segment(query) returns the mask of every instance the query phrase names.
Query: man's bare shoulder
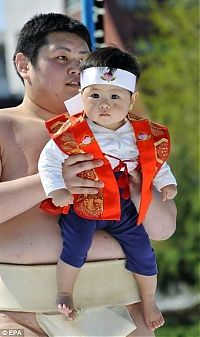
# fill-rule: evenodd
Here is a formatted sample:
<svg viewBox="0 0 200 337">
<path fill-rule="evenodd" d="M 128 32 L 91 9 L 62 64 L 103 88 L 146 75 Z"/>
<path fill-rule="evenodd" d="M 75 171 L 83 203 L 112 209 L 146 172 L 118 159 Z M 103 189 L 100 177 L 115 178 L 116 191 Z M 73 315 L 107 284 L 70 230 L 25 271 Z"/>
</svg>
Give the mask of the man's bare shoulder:
<svg viewBox="0 0 200 337">
<path fill-rule="evenodd" d="M 12 131 L 11 130 L 16 123 L 20 120 L 23 119 L 23 115 L 20 112 L 20 107 L 18 106 L 16 107 L 0 109 L 0 136 L 6 135 L 8 131 Z"/>
<path fill-rule="evenodd" d="M 16 114 L 17 116 L 17 108 L 8 108 L 4 109 L 0 109 L 0 140 L 4 139 L 4 137 L 8 137 L 13 127 L 13 124 L 16 123 L 16 118 L 17 120 Z"/>
<path fill-rule="evenodd" d="M 12 120 L 15 120 L 19 114 L 19 107 L 14 107 L 10 108 L 6 108 L 0 109 L 0 119 L 1 123 L 6 123 L 7 121 L 7 123 Z"/>
<path fill-rule="evenodd" d="M 18 106 L 16 107 L 4 108 L 0 109 L 0 117 L 4 115 L 7 116 L 13 115 L 13 116 L 18 112 L 20 111 L 20 107 Z"/>
</svg>

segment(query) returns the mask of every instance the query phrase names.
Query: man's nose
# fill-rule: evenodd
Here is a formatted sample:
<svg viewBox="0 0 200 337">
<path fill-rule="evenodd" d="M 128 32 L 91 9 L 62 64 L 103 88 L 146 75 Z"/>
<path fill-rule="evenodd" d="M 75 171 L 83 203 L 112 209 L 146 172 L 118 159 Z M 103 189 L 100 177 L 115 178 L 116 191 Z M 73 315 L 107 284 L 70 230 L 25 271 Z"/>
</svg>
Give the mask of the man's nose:
<svg viewBox="0 0 200 337">
<path fill-rule="evenodd" d="M 70 67 L 69 65 L 68 72 L 69 74 L 73 74 L 80 75 L 80 62 L 76 61 L 72 61 L 74 62 L 71 62 Z"/>
</svg>

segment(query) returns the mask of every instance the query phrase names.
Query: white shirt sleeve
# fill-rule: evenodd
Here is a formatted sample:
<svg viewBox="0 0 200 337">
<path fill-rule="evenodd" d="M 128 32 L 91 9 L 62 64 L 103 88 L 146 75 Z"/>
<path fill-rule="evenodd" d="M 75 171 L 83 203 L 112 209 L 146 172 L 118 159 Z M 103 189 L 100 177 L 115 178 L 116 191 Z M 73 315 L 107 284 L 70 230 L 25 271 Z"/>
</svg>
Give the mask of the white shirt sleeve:
<svg viewBox="0 0 200 337">
<path fill-rule="evenodd" d="M 68 155 L 64 154 L 59 148 L 53 140 L 51 139 L 46 145 L 42 151 L 39 160 L 38 164 L 38 168 L 42 184 L 47 197 L 50 197 L 52 191 L 60 189 L 67 188 L 64 181 L 62 169 L 62 166 L 64 162 L 68 157 Z"/>
<path fill-rule="evenodd" d="M 159 171 L 154 178 L 153 182 L 153 186 L 160 192 L 161 188 L 168 185 L 172 184 L 177 185 L 176 179 L 171 171 L 170 166 L 165 162 L 161 167 Z"/>
</svg>

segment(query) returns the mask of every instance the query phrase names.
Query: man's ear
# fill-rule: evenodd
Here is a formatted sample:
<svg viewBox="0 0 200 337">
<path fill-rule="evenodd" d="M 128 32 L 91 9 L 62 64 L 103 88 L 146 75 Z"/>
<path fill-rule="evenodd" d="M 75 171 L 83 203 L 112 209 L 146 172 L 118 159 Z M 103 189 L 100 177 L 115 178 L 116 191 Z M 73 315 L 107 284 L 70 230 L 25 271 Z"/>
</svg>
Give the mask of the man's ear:
<svg viewBox="0 0 200 337">
<path fill-rule="evenodd" d="M 17 53 L 15 58 L 15 62 L 18 73 L 20 74 L 23 79 L 27 79 L 28 78 L 29 66 L 29 62 L 26 56 L 22 53 Z"/>
</svg>

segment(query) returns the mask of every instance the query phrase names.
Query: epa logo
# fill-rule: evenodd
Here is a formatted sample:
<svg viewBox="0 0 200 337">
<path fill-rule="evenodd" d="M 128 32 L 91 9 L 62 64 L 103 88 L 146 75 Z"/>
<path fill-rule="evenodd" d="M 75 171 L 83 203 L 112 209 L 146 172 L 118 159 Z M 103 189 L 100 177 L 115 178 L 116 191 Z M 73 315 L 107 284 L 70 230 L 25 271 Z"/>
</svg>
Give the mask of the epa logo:
<svg viewBox="0 0 200 337">
<path fill-rule="evenodd" d="M 24 330 L 22 329 L 0 329 L 0 337 L 4 337 L 8 336 L 6 337 L 13 336 L 21 336 L 23 337 L 24 335 Z"/>
</svg>

